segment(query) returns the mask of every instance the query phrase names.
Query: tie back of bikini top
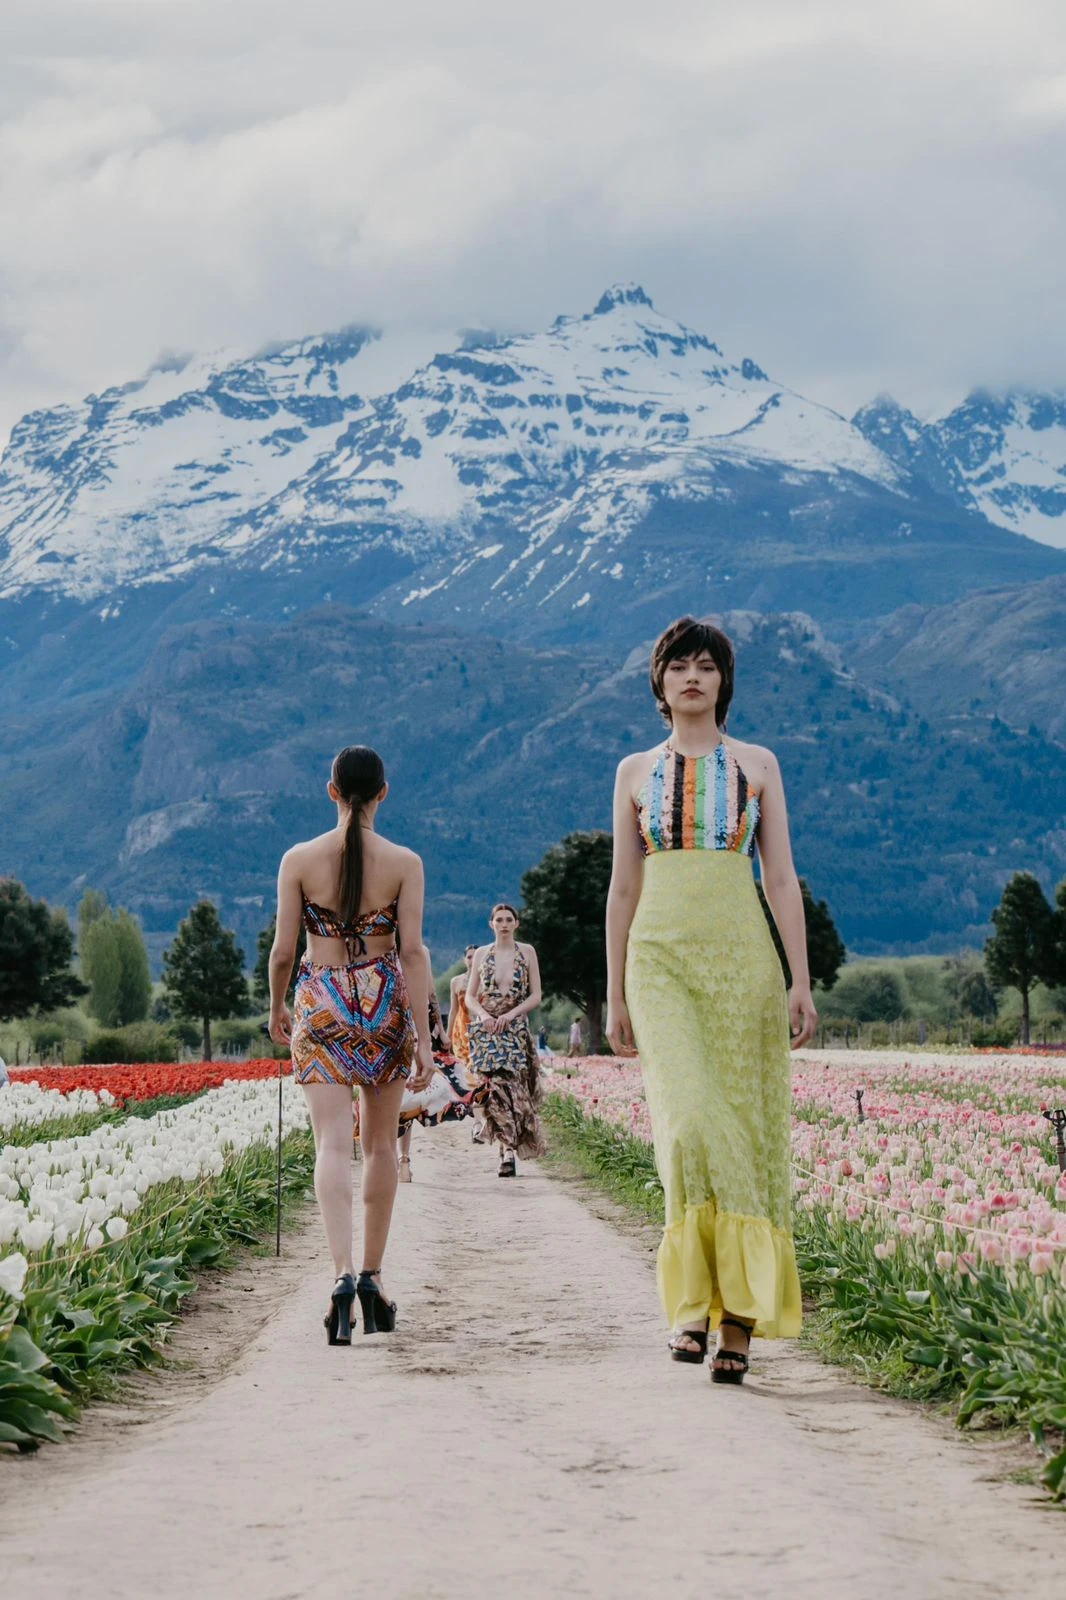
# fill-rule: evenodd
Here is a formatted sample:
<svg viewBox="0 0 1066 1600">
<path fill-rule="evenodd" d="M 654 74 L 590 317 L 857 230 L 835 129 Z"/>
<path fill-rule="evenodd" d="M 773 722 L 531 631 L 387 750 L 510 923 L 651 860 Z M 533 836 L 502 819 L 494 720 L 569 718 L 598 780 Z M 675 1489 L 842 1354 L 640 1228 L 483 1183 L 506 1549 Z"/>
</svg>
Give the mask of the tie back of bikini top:
<svg viewBox="0 0 1066 1600">
<path fill-rule="evenodd" d="M 396 934 L 398 926 L 398 898 L 386 906 L 361 915 L 352 922 L 344 923 L 339 913 L 330 908 L 322 906 L 303 897 L 303 925 L 306 931 L 324 937 L 342 940 L 345 944 L 350 960 L 359 955 L 366 955 L 366 938 L 371 937 L 385 937 Z"/>
</svg>

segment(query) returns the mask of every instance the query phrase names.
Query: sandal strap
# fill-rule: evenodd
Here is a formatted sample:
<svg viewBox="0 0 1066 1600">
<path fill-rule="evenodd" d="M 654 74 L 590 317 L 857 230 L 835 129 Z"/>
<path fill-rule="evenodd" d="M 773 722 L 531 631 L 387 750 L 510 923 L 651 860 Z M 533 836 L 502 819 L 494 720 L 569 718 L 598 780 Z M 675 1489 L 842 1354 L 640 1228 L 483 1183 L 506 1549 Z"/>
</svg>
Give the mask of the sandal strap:
<svg viewBox="0 0 1066 1600">
<path fill-rule="evenodd" d="M 715 1363 L 725 1361 L 737 1363 L 744 1370 L 748 1369 L 749 1362 L 747 1353 L 718 1349 L 714 1352 L 713 1359 Z"/>
<path fill-rule="evenodd" d="M 731 1316 L 723 1316 L 720 1320 L 719 1326 L 730 1326 L 738 1329 L 746 1333 L 749 1343 L 753 1332 L 753 1325 L 742 1322 Z"/>
</svg>

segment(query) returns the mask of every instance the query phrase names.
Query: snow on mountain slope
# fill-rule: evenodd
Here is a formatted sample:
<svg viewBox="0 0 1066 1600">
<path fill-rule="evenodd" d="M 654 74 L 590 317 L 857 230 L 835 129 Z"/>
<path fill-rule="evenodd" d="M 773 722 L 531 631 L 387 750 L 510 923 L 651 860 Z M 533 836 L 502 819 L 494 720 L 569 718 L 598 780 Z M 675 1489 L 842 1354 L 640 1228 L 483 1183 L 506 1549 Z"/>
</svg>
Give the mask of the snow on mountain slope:
<svg viewBox="0 0 1066 1600">
<path fill-rule="evenodd" d="M 932 426 L 943 458 L 953 466 L 960 489 L 991 522 L 1045 543 L 1066 549 L 1066 393 L 1035 394 L 1014 389 L 1001 397 L 977 390 L 964 403 Z"/>
<path fill-rule="evenodd" d="M 932 487 L 979 513 L 996 525 L 1057 548 L 1066 548 L 1066 392 L 1039 394 L 1015 389 L 999 394 L 977 389 L 960 405 L 941 418 L 924 423 L 886 396 L 859 411 L 853 420 L 866 437 L 905 470 L 925 479 Z"/>
<path fill-rule="evenodd" d="M 497 527 L 527 529 L 536 543 L 549 537 L 552 521 L 581 515 L 590 526 L 632 527 L 648 503 L 647 484 L 667 482 L 675 496 L 713 494 L 714 465 L 773 464 L 781 473 L 852 474 L 901 491 L 906 480 L 892 462 L 843 417 L 771 381 L 753 361 L 729 362 L 709 339 L 658 313 L 641 287 L 629 285 L 608 291 L 589 315 L 559 318 L 547 332 L 441 354 L 347 429 L 332 452 L 274 501 L 233 526 L 223 543 L 228 551 L 251 553 L 265 566 L 298 562 L 301 554 L 329 542 L 362 545 L 384 542 L 421 562 L 452 555 L 458 577 Z M 411 593 L 434 592 L 450 580 L 438 573 Z"/>
<path fill-rule="evenodd" d="M 227 355 L 164 362 L 138 381 L 87 398 L 83 403 L 29 414 L 16 425 L 0 465 L 0 596 L 40 586 L 86 597 L 121 585 L 171 576 L 200 560 L 235 514 L 276 494 L 311 465 L 356 414 L 370 410 L 370 398 L 398 381 L 397 357 L 408 360 L 409 346 L 396 351 L 373 330 L 353 328 L 320 338 L 304 339 L 243 360 Z"/>
<path fill-rule="evenodd" d="M 846 419 L 774 382 L 753 361 L 730 362 L 709 339 L 658 313 L 640 287 L 623 285 L 606 293 L 591 314 L 560 318 L 545 332 L 443 351 L 391 392 L 372 397 L 360 383 L 365 333 L 305 342 L 251 362 L 154 374 L 144 383 L 23 420 L 15 430 L 0 479 L 0 594 L 42 584 L 80 594 L 182 574 L 211 559 L 240 556 L 264 569 L 293 566 L 309 551 L 385 545 L 418 564 L 452 547 L 458 556 L 493 523 L 531 517 L 576 494 L 592 524 L 609 516 L 632 520 L 646 499 L 643 478 L 670 482 L 674 494 L 705 493 L 715 464 L 771 463 L 783 473 L 853 475 L 905 492 L 907 482 L 897 466 Z"/>
</svg>

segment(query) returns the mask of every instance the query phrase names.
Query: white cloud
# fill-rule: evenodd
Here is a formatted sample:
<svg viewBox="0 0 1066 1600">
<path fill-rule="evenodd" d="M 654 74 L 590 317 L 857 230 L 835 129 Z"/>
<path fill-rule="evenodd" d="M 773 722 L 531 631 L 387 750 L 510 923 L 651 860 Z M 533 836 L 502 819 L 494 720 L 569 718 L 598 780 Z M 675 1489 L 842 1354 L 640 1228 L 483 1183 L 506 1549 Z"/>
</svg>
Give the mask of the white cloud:
<svg viewBox="0 0 1066 1600">
<path fill-rule="evenodd" d="M 847 408 L 885 386 L 923 406 L 983 380 L 1066 384 L 1066 329 L 1059 314 L 1066 23 L 1052 0 L 1006 9 L 999 0 L 781 3 L 710 0 L 543 0 L 534 12 L 483 0 L 356 7 L 339 0 L 6 0 L 0 136 L 0 343 L 5 351 L 0 427 L 26 409 L 132 377 L 165 348 L 245 347 L 359 320 L 420 327 L 476 322 L 527 328 L 590 304 L 609 281 L 640 278 L 661 306 L 820 397 Z"/>
</svg>

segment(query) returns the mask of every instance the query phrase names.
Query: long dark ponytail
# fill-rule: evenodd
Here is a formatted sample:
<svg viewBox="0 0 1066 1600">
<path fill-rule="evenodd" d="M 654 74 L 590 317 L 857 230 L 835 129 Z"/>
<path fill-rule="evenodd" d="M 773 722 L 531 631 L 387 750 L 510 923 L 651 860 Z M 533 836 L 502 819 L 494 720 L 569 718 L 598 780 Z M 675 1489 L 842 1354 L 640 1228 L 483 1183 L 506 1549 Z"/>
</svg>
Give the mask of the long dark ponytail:
<svg viewBox="0 0 1066 1600">
<path fill-rule="evenodd" d="M 342 799 L 350 808 L 341 861 L 339 891 L 339 911 L 344 922 L 351 923 L 358 918 L 362 898 L 363 866 L 362 814 L 365 806 L 379 794 L 386 782 L 383 762 L 377 752 L 366 746 L 347 746 L 335 757 L 331 773 L 332 781 Z"/>
</svg>

